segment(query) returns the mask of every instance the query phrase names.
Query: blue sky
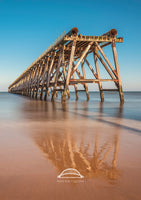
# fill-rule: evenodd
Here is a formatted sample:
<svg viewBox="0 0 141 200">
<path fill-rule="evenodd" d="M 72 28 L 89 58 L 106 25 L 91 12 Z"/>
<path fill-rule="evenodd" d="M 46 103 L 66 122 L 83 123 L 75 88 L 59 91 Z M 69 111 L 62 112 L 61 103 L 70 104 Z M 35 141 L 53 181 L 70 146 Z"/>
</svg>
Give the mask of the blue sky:
<svg viewBox="0 0 141 200">
<path fill-rule="evenodd" d="M 141 0 L 119 0 L 115 1 L 109 0 L 103 0 L 99 1 L 91 0 L 81 1 L 73 0 L 69 1 L 29 0 L 0 0 L 0 91 L 7 91 L 8 86 L 12 82 L 46 49 L 64 30 L 67 32 L 73 27 L 78 27 L 80 33 L 85 35 L 99 35 L 113 28 L 118 29 L 118 35 L 124 37 L 124 43 L 116 45 L 118 53 L 121 76 L 124 90 L 141 90 L 141 23 Z"/>
</svg>

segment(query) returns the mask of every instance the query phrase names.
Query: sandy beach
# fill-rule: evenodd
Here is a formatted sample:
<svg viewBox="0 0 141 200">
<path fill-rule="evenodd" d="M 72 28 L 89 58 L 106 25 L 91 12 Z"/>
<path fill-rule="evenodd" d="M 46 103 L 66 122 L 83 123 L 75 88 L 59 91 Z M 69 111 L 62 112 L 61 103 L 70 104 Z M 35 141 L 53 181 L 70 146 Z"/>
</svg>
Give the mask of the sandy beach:
<svg viewBox="0 0 141 200">
<path fill-rule="evenodd" d="M 7 200 L 23 200 L 28 199 L 32 200 L 47 199 L 53 200 L 58 199 L 64 200 L 67 199 L 90 199 L 101 200 L 105 199 L 120 200 L 139 200 L 141 196 L 140 186 L 141 182 L 141 158 L 140 154 L 141 148 L 140 144 L 141 142 L 140 103 L 140 98 L 141 94 L 135 94 L 139 97 L 132 99 L 134 94 L 126 94 L 127 101 L 123 106 L 118 102 L 106 102 L 102 104 L 96 101 L 70 101 L 65 104 L 58 102 L 53 103 L 33 100 L 21 96 L 5 93 L 1 93 L 0 138 L 0 199 Z M 73 168 L 79 171 L 83 178 L 73 179 L 58 179 L 58 175 L 64 170 L 69 168 Z M 132 103 L 136 100 L 136 105 Z"/>
</svg>

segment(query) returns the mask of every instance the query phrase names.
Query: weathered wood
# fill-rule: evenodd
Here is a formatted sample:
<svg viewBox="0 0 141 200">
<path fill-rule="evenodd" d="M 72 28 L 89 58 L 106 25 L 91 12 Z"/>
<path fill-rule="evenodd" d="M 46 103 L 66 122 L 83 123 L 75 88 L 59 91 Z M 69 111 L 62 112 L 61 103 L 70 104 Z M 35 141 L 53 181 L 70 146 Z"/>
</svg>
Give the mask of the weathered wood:
<svg viewBox="0 0 141 200">
<path fill-rule="evenodd" d="M 40 70 L 40 63 L 37 68 L 37 72 L 35 78 L 34 77 L 33 88 L 33 99 L 35 97 L 36 98 L 37 89 L 37 85 L 36 84 Z"/>
<path fill-rule="evenodd" d="M 34 85 L 34 81 L 36 78 L 36 77 L 38 70 L 38 66 L 36 66 L 34 75 L 32 80 L 31 87 L 33 89 L 32 94 L 32 98 L 34 98 L 34 89 L 35 91 Z"/>
<path fill-rule="evenodd" d="M 117 89 L 102 89 L 102 91 L 109 91 L 107 92 L 112 91 L 120 91 Z"/>
<path fill-rule="evenodd" d="M 44 70 L 42 77 L 42 83 L 40 96 L 40 100 L 42 100 L 43 95 L 43 91 L 44 87 L 45 79 L 47 79 L 48 67 L 49 61 L 49 57 L 47 57 L 47 60 L 45 65 Z"/>
<path fill-rule="evenodd" d="M 103 51 L 101 47 L 99 46 L 97 42 L 95 42 L 96 45 L 98 49 L 107 63 L 115 76 L 117 79 L 117 74 L 115 70 L 106 56 Z"/>
<path fill-rule="evenodd" d="M 84 59 L 86 63 L 90 69 L 96 79 L 98 78 L 96 72 L 95 74 L 94 70 L 86 58 L 86 56 Z"/>
<path fill-rule="evenodd" d="M 76 70 L 78 66 L 81 62 L 85 56 L 88 51 L 91 47 L 93 43 L 94 42 L 90 42 L 89 44 L 84 51 L 81 56 L 79 60 L 73 69 L 71 73 L 72 74 L 73 74 L 75 70 Z"/>
<path fill-rule="evenodd" d="M 87 37 L 83 36 L 80 38 L 78 36 L 77 41 L 89 41 L 96 42 L 94 41 L 99 42 L 112 42 L 112 38 L 103 36 L 85 36 Z M 73 40 L 73 37 L 67 37 L 67 35 L 64 39 L 65 41 L 69 41 Z M 118 38 L 116 39 L 115 40 L 115 41 L 121 43 L 119 42 L 123 42 L 123 38 Z"/>
<path fill-rule="evenodd" d="M 124 102 L 124 98 L 123 93 L 121 81 L 120 72 L 118 62 L 117 53 L 116 48 L 115 41 L 113 41 L 112 44 L 113 55 L 115 64 L 116 72 L 117 70 L 118 79 L 119 89 L 120 101 L 123 102 Z"/>
<path fill-rule="evenodd" d="M 93 52 L 94 59 L 95 65 L 97 76 L 98 79 L 100 79 L 100 73 L 98 63 L 97 55 Z M 100 93 L 101 101 L 102 102 L 104 102 L 104 95 L 102 89 L 102 84 L 99 80 L 98 84 Z"/>
<path fill-rule="evenodd" d="M 86 75 L 84 66 L 84 62 L 82 60 L 81 62 L 81 66 L 84 79 L 86 79 Z M 85 92 L 86 90 L 87 102 L 89 100 L 89 96 L 88 87 L 86 83 L 84 86 Z"/>
<path fill-rule="evenodd" d="M 70 56 L 69 66 L 68 67 L 68 71 L 67 75 L 64 89 L 64 93 L 62 99 L 64 102 L 66 99 L 66 97 L 68 89 L 69 82 L 72 66 L 73 68 L 73 60 L 75 51 L 76 43 L 76 39 L 74 39 L 72 44 L 72 48 Z"/>
<path fill-rule="evenodd" d="M 115 77 L 109 69 L 101 57 L 96 50 L 94 52 L 99 59 L 100 61 L 103 65 L 106 70 L 114 81 Z M 118 88 L 118 84 L 115 82 L 116 87 Z"/>
<path fill-rule="evenodd" d="M 118 82 L 118 79 L 70 79 L 70 83 L 81 83 L 79 84 L 84 83 L 92 83 L 105 82 L 109 82 L 107 81 L 112 82 Z"/>
<path fill-rule="evenodd" d="M 59 72 L 61 66 L 62 58 L 62 51 L 60 51 L 59 56 L 58 64 L 56 70 L 56 74 L 54 87 L 52 97 L 52 102 L 54 100 L 54 96 L 56 91 L 57 84 Z"/>
<path fill-rule="evenodd" d="M 100 47 L 103 48 L 111 44 L 111 42 L 107 42 L 103 44 L 102 43 Z"/>
<path fill-rule="evenodd" d="M 40 79 L 43 68 L 43 65 L 40 65 L 40 67 L 37 77 L 35 84 L 36 89 L 37 88 L 35 96 L 36 100 L 37 99 L 39 87 Z"/>
<path fill-rule="evenodd" d="M 75 83 L 74 86 L 76 96 L 76 100 L 78 100 L 78 96 L 77 85 Z M 72 77 L 73 75 L 73 79 L 75 79 L 75 73 L 73 73 Z"/>
<path fill-rule="evenodd" d="M 44 97 L 45 102 L 46 100 L 46 99 L 49 87 L 50 79 L 51 73 L 53 69 L 53 65 L 55 56 L 55 54 L 53 54 L 52 57 L 50 65 L 47 76 L 46 83 L 47 81 L 45 94 Z"/>
</svg>

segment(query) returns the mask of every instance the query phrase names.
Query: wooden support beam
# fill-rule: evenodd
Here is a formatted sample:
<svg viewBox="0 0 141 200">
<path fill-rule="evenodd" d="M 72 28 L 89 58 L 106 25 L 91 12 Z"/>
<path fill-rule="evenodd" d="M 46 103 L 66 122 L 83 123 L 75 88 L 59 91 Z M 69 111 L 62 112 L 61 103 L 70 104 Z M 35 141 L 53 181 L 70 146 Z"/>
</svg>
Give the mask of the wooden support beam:
<svg viewBox="0 0 141 200">
<path fill-rule="evenodd" d="M 113 55 L 115 64 L 115 67 L 117 72 L 118 78 L 119 88 L 118 86 L 119 90 L 120 100 L 123 104 L 124 101 L 124 98 L 123 93 L 121 81 L 120 73 L 118 61 L 116 48 L 115 41 L 113 41 L 112 44 Z"/>
<path fill-rule="evenodd" d="M 64 90 L 65 90 L 66 76 L 66 66 L 67 65 L 63 64 L 63 68 L 64 82 Z M 69 87 L 67 90 L 68 100 L 70 97 Z M 63 95 L 62 93 L 62 97 L 63 99 Z"/>
<path fill-rule="evenodd" d="M 84 89 L 80 89 L 78 90 L 77 88 L 77 92 L 86 92 L 86 90 Z"/>
<path fill-rule="evenodd" d="M 64 79 L 61 80 L 64 80 L 64 91 L 65 89 L 65 85 L 67 76 L 66 75 L 66 70 L 67 64 L 65 62 L 65 53 L 66 47 L 67 46 L 63 45 L 62 56 L 62 61 L 63 73 Z M 68 87 L 67 90 L 68 100 L 70 98 L 70 94 L 69 89 Z M 61 93 L 61 96 L 63 100 L 63 93 Z M 71 48 L 68 50 L 71 50 L 72 46 Z"/>
<path fill-rule="evenodd" d="M 33 88 L 33 96 L 31 97 L 35 98 L 34 97 L 36 98 L 37 91 L 36 93 L 35 89 L 37 89 L 37 80 L 40 70 L 40 63 L 37 68 L 37 72 L 35 78 L 34 77 Z M 35 93 L 35 96 L 34 95 Z"/>
<path fill-rule="evenodd" d="M 96 71 L 98 80 L 99 78 L 100 80 L 100 73 L 98 63 L 97 55 L 93 52 L 94 60 Z M 100 93 L 101 101 L 102 102 L 104 102 L 104 95 L 102 89 L 102 84 L 99 80 L 98 84 Z"/>
<path fill-rule="evenodd" d="M 115 78 L 115 77 L 109 69 L 101 57 L 95 49 L 94 53 L 96 54 L 100 61 L 103 65 L 106 70 L 111 77 L 113 81 Z M 118 88 L 118 84 L 119 83 L 115 82 L 116 87 Z"/>
<path fill-rule="evenodd" d="M 73 65 L 73 61 L 76 45 L 76 39 L 74 39 L 72 45 L 72 47 L 70 57 L 68 69 L 68 71 L 65 84 L 63 98 L 62 96 L 62 101 L 65 101 L 66 100 L 66 96 L 68 91 L 69 81 L 71 72 Z"/>
<path fill-rule="evenodd" d="M 110 92 L 115 91 L 120 91 L 117 89 L 102 89 L 102 91 L 112 91 Z"/>
<path fill-rule="evenodd" d="M 79 60 L 73 69 L 71 73 L 72 74 L 73 74 L 75 70 L 76 70 L 78 66 L 86 55 L 89 50 L 91 47 L 93 43 L 94 42 L 90 42 L 89 44 L 84 51 Z"/>
<path fill-rule="evenodd" d="M 104 53 L 102 49 L 97 42 L 95 42 L 96 46 L 102 55 L 105 60 L 112 71 L 116 78 L 117 78 L 117 73 L 113 67 L 108 59 Z"/>
<path fill-rule="evenodd" d="M 65 90 L 63 89 L 59 88 L 61 89 L 54 89 L 57 91 L 63 92 Z"/>
<path fill-rule="evenodd" d="M 111 44 L 111 42 L 107 42 L 103 44 L 99 47 L 103 48 Z"/>
<path fill-rule="evenodd" d="M 90 69 L 96 79 L 99 77 L 97 75 L 94 71 L 94 70 L 86 58 L 85 56 L 84 59 L 86 63 Z"/>
<path fill-rule="evenodd" d="M 112 42 L 113 37 L 112 39 L 112 37 L 98 36 L 80 36 L 82 37 L 77 37 L 77 41 L 84 41 L 84 42 L 86 41 L 89 42 L 87 41 L 91 42 L 89 41 L 96 42 Z M 72 41 L 73 39 L 72 35 L 71 37 L 65 36 L 64 40 L 67 41 Z M 115 41 L 118 42 L 123 42 L 123 38 L 115 38 Z"/>
<path fill-rule="evenodd" d="M 38 67 L 36 65 L 35 69 L 34 74 L 31 85 L 31 90 L 33 90 L 32 94 L 32 98 L 34 98 L 34 84 L 33 86 L 34 82 L 34 81 L 36 77 L 38 71 Z"/>
<path fill-rule="evenodd" d="M 36 84 L 35 82 L 36 86 L 35 87 L 37 88 L 35 96 L 36 100 L 37 99 L 39 87 L 40 80 L 43 68 L 43 64 L 41 64 L 39 70 L 37 77 Z"/>
<path fill-rule="evenodd" d="M 81 66 L 84 79 L 86 79 L 86 75 L 84 65 L 83 59 L 81 62 Z M 84 88 L 86 92 L 87 100 L 88 101 L 89 100 L 89 96 L 88 87 L 86 83 L 85 82 Z"/>
<path fill-rule="evenodd" d="M 75 83 L 74 86 L 76 96 L 76 100 L 78 100 L 78 96 L 77 85 Z M 75 73 L 73 73 L 72 77 L 73 75 L 73 79 L 75 79 Z"/>
<path fill-rule="evenodd" d="M 56 70 L 56 74 L 54 87 L 52 97 L 51 101 L 52 100 L 53 101 L 54 100 L 54 96 L 56 91 L 57 83 L 59 74 L 62 61 L 62 52 L 61 49 L 59 55 L 58 64 Z"/>
<path fill-rule="evenodd" d="M 42 77 L 42 83 L 40 96 L 40 100 L 42 100 L 43 92 L 44 85 L 45 81 L 47 78 L 48 69 L 49 61 L 49 57 L 47 57 L 46 63 L 44 69 L 44 71 Z"/>
<path fill-rule="evenodd" d="M 32 77 L 34 72 L 32 68 L 30 71 L 30 76 L 28 88 L 29 88 L 29 96 L 31 96 L 31 87 Z"/>
<path fill-rule="evenodd" d="M 87 83 L 92 83 L 105 82 L 118 82 L 118 79 L 70 79 L 70 84 L 74 83 L 75 84 L 81 84 L 84 83 L 82 84 Z"/>
<path fill-rule="evenodd" d="M 44 97 L 45 102 L 46 100 L 46 99 L 49 87 L 50 79 L 51 74 L 53 69 L 54 60 L 55 56 L 55 54 L 53 54 L 52 57 L 50 65 L 48 72 L 46 81 L 47 81 L 45 94 Z"/>
</svg>

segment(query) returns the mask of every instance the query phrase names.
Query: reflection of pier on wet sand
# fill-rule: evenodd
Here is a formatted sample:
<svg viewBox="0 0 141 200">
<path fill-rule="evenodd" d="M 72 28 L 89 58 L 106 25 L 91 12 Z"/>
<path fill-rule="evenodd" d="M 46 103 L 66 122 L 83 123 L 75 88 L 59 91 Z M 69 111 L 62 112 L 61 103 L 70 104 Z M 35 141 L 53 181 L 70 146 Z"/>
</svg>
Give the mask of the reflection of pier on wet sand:
<svg viewBox="0 0 141 200">
<path fill-rule="evenodd" d="M 84 178 L 91 178 L 97 176 L 103 176 L 111 180 L 117 179 L 119 175 L 119 171 L 117 169 L 117 163 L 119 144 L 119 135 L 115 134 L 106 140 L 103 141 L 103 138 L 100 138 L 100 135 L 95 135 L 88 138 L 83 134 L 75 137 L 75 136 L 69 132 L 71 131 L 67 131 L 63 134 L 58 134 L 56 133 L 52 134 L 48 134 L 44 133 L 34 137 L 35 142 L 41 150 L 47 159 L 51 161 L 51 162 L 57 169 L 59 173 L 63 170 L 71 167 L 76 169 L 86 177 Z"/>
<path fill-rule="evenodd" d="M 81 109 L 81 104 L 64 104 L 50 103 L 40 104 L 36 101 L 32 103 L 32 107 L 30 101 L 23 110 L 26 112 L 26 116 L 31 117 L 27 115 L 29 111 L 33 113 L 32 119 L 38 119 L 38 114 L 40 114 L 39 118 L 41 119 L 46 117 L 46 125 L 40 124 L 40 131 L 36 130 L 33 136 L 34 141 L 41 150 L 45 157 L 56 167 L 58 174 L 65 169 L 70 168 L 74 168 L 78 170 L 83 176 L 87 178 L 98 177 L 104 177 L 110 180 L 114 180 L 118 179 L 120 174 L 117 164 L 119 145 L 120 129 L 114 130 L 111 126 L 111 130 L 108 134 L 107 130 L 102 128 L 109 126 L 108 122 L 103 120 L 107 119 L 104 116 L 106 111 L 102 104 L 98 104 L 97 109 L 92 115 L 91 111 L 88 109 L 86 101 L 85 109 Z M 113 115 L 120 119 L 122 116 L 122 111 L 123 105 L 121 103 L 114 111 Z M 108 114 L 112 115 L 112 111 Z"/>
</svg>

